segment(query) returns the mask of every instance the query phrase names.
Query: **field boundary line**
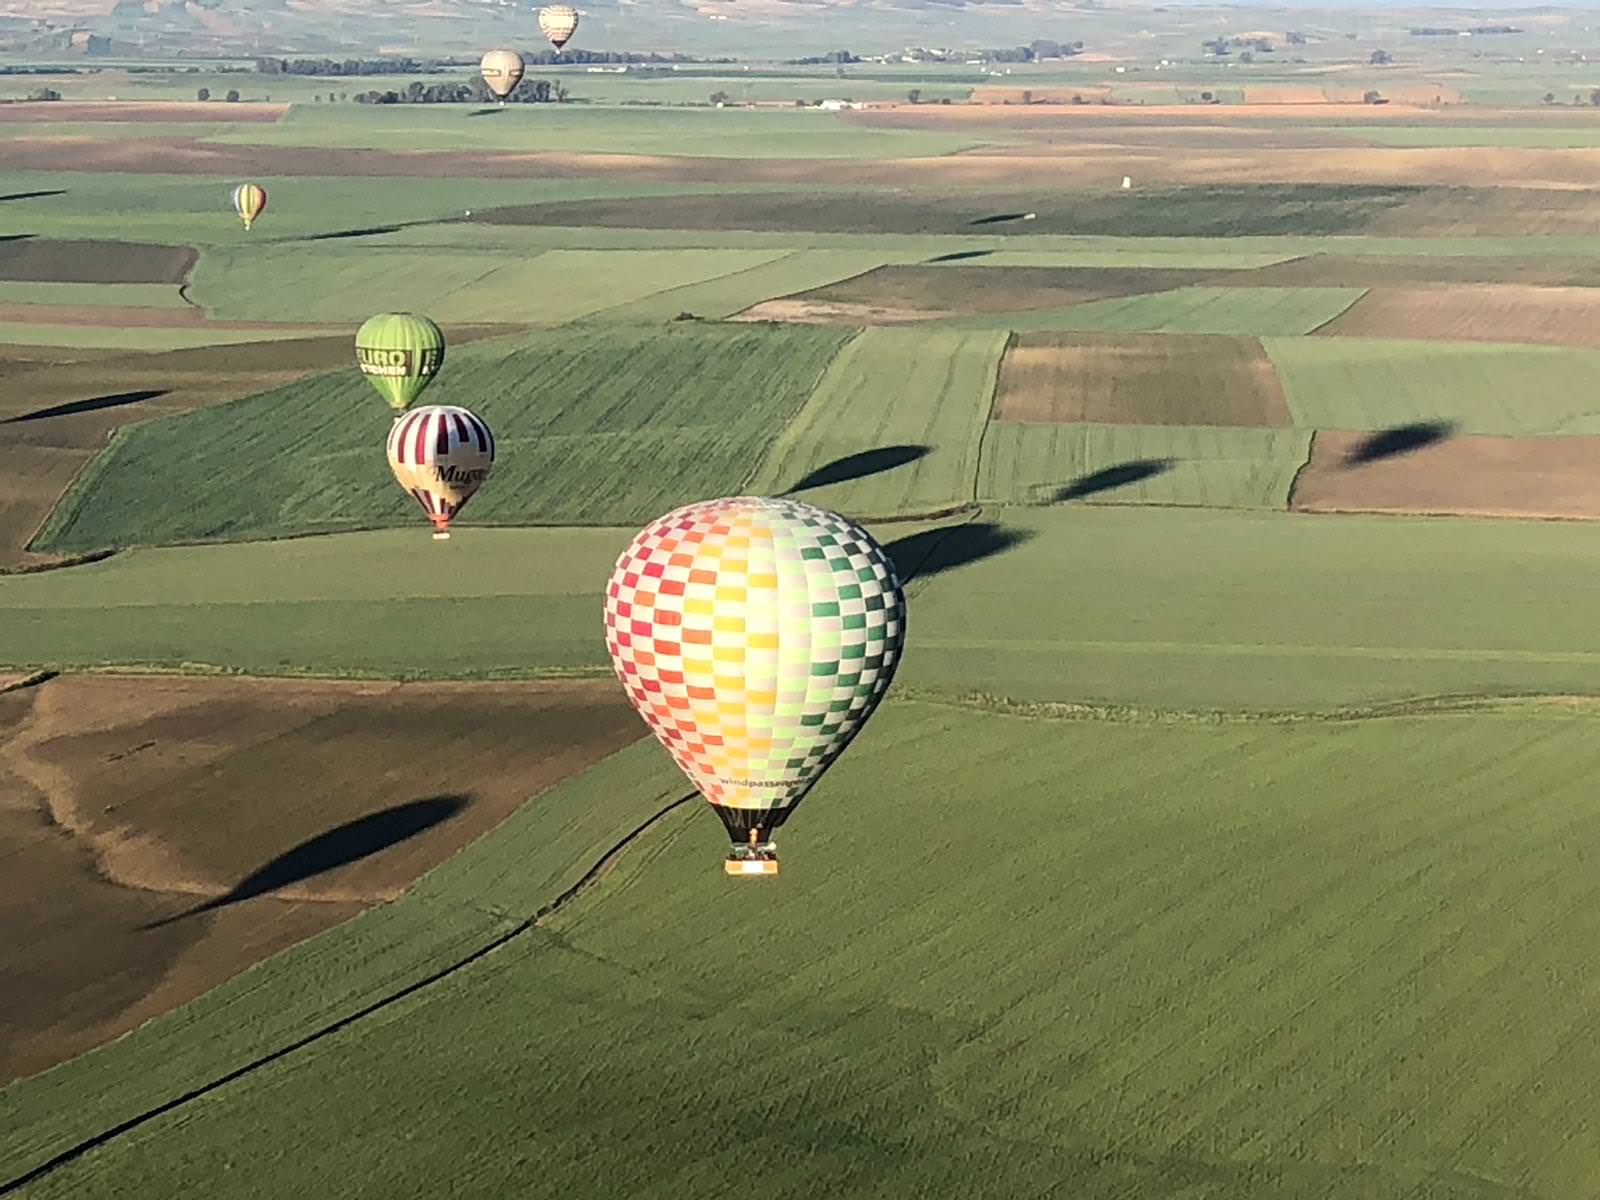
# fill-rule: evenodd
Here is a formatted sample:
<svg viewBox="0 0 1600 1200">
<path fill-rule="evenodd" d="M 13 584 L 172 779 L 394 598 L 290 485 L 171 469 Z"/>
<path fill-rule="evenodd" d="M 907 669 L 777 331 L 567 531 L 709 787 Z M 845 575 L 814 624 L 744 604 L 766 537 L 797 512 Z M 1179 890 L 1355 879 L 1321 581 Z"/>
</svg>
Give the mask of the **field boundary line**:
<svg viewBox="0 0 1600 1200">
<path fill-rule="evenodd" d="M 739 487 L 742 493 L 748 488 L 812 402 L 823 379 L 844 352 L 865 334 L 865 328 L 857 327 L 851 336 L 843 340 L 836 350 L 820 368 L 804 398 L 791 413 L 783 425 L 767 444 L 766 449 L 754 461 L 741 480 Z"/>
<path fill-rule="evenodd" d="M 994 421 L 994 415 L 998 399 L 998 384 L 1005 360 L 1016 344 L 1018 336 L 1017 331 L 1008 329 L 1006 337 L 995 360 L 992 376 L 989 382 L 989 396 L 979 429 L 974 456 L 970 501 L 978 505 L 981 497 L 984 455 L 988 444 L 988 433 Z"/>
<path fill-rule="evenodd" d="M 1351 311 L 1369 295 L 1372 289 L 1364 286 L 1355 297 L 1338 312 L 1304 332 L 1300 336 L 1313 336 Z"/>
<path fill-rule="evenodd" d="M 461 957 L 344 1016 L 224 1074 L 124 1120 L 61 1151 L 26 1172 L 0 1182 L 0 1196 L 10 1195 L 127 1133 L 333 1035 L 452 976 L 541 925 L 603 877 L 632 844 L 675 811 L 700 797 L 696 790 L 667 803 L 618 840 L 572 884 L 509 929 L 503 931 Z"/>
<path fill-rule="evenodd" d="M 1306 451 L 1304 459 L 1296 469 L 1285 494 L 1284 511 L 1295 511 L 1295 499 L 1296 491 L 1303 475 L 1309 468 L 1315 456 L 1317 439 L 1322 431 L 1313 429 L 1306 443 Z M 1272 362 L 1269 354 L 1268 361 Z M 1275 372 L 1276 365 L 1272 364 Z"/>
<path fill-rule="evenodd" d="M 1556 715 L 1576 719 L 1600 718 L 1600 695 L 1542 693 L 1446 694 L 1321 709 L 1247 710 L 1173 709 L 1071 701 L 1031 701 L 981 692 L 952 693 L 923 688 L 902 688 L 896 694 L 903 701 L 1029 719 L 1128 724 L 1217 726 L 1243 725 L 1348 724 L 1372 721 L 1428 717 Z"/>
</svg>

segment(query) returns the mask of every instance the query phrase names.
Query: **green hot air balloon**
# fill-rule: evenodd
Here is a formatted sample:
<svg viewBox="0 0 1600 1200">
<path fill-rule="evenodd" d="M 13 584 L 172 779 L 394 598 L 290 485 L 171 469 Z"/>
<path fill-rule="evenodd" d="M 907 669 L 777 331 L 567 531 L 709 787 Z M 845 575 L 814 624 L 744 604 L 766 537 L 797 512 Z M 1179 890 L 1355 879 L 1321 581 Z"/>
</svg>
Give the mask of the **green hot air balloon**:
<svg viewBox="0 0 1600 1200">
<path fill-rule="evenodd" d="M 411 406 L 437 373 L 445 358 L 445 338 L 438 326 L 428 318 L 408 313 L 384 313 L 370 318 L 361 327 L 356 336 L 356 353 L 360 369 L 394 410 L 401 413 Z"/>
</svg>

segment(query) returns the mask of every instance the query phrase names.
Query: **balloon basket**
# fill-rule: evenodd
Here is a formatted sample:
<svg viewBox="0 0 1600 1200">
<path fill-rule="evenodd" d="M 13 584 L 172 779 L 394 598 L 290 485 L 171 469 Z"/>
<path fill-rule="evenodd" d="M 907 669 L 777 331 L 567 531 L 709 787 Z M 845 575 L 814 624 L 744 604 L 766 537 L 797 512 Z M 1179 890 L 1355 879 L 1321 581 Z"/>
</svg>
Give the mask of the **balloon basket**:
<svg viewBox="0 0 1600 1200">
<path fill-rule="evenodd" d="M 444 530 L 437 530 L 432 535 L 433 540 L 438 541 L 448 540 L 451 536 L 449 532 Z"/>
<path fill-rule="evenodd" d="M 730 850 L 724 864 L 725 873 L 731 876 L 775 876 L 780 872 L 775 846 L 771 841 L 759 842 L 759 832 L 752 829 L 749 844 L 735 844 Z"/>
</svg>

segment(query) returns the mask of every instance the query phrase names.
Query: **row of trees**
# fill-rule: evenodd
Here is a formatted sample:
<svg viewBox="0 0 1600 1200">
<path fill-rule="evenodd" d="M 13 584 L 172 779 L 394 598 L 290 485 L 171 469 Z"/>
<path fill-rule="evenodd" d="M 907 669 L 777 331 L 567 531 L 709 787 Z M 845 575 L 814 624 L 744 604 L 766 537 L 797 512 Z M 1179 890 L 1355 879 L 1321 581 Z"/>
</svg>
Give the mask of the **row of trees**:
<svg viewBox="0 0 1600 1200">
<path fill-rule="evenodd" d="M 475 79 L 470 83 L 445 83 L 429 85 L 414 80 L 405 90 L 372 90 L 355 94 L 352 98 L 357 103 L 386 105 L 395 104 L 488 103 L 496 100 L 481 79 Z M 525 78 L 507 98 L 507 103 L 540 103 L 563 102 L 568 98 L 568 90 L 563 84 Z"/>
<path fill-rule="evenodd" d="M 335 60 L 330 58 L 287 59 L 275 57 L 261 57 L 256 60 L 256 71 L 263 74 L 314 76 L 362 76 L 436 74 L 459 71 L 464 68 L 476 66 L 476 60 L 452 59 L 371 58 Z M 527 65 L 582 64 L 631 64 L 726 63 L 733 59 L 697 59 L 686 55 L 573 49 L 558 52 L 548 47 L 537 50 L 521 50 L 521 55 Z"/>
</svg>

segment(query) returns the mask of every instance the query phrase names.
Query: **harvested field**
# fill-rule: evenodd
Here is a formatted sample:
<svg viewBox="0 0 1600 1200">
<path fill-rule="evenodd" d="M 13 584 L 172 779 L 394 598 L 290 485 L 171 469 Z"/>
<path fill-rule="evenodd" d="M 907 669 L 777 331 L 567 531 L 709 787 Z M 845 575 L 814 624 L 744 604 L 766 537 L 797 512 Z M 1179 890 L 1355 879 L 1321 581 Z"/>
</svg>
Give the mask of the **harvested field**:
<svg viewBox="0 0 1600 1200">
<path fill-rule="evenodd" d="M 1211 280 L 1217 272 L 1175 269 L 1123 269 L 1016 267 L 999 270 L 985 266 L 891 265 L 787 298 L 792 301 L 937 314 L 999 313 L 1055 308 L 1087 301 L 1169 290 Z"/>
<path fill-rule="evenodd" d="M 1111 335 L 1087 333 L 1030 333 L 1017 335 L 1001 363 L 994 418 L 1007 421 L 1266 427 L 1288 427 L 1292 422 L 1275 369 L 1257 337 L 1182 335 Z"/>
<path fill-rule="evenodd" d="M 1352 461 L 1375 435 L 1321 430 L 1313 437 L 1311 458 L 1296 481 L 1291 497 L 1292 508 L 1317 512 L 1360 512 L 1550 518 L 1600 518 L 1600 437 L 1519 438 L 1484 436 L 1445 437 L 1411 450 L 1360 462 Z"/>
<path fill-rule="evenodd" d="M 639 737 L 642 727 L 610 681 L 480 685 L 403 685 L 99 676 L 62 678 L 0 698 L 0 918 L 9 950 L 0 969 L 0 1082 L 30 1074 L 89 1048 L 195 996 L 259 960 L 369 906 L 395 898 L 410 882 L 497 824 L 524 801 Z"/>
<path fill-rule="evenodd" d="M 734 321 L 772 321 L 785 323 L 852 326 L 901 324 L 962 315 L 953 310 L 901 308 L 870 304 L 801 299 L 778 299 L 758 303 L 728 318 Z"/>
<path fill-rule="evenodd" d="M 77 283 L 182 283 L 197 260 L 199 254 L 193 247 L 156 245 L 114 241 L 38 239 L 26 235 L 11 239 L 0 239 L 0 279 L 20 281 L 47 281 Z"/>
<path fill-rule="evenodd" d="M 1540 287 L 1478 284 L 1428 288 L 1373 288 L 1342 314 L 1316 332 L 1320 335 L 1401 338 L 1444 341 L 1481 341 L 1600 347 L 1600 289 L 1585 287 Z"/>
<path fill-rule="evenodd" d="M 99 102 L 53 101 L 36 103 L 19 102 L 0 105 L 0 124 L 87 122 L 176 123 L 216 122 L 229 124 L 277 122 L 289 111 L 289 105 L 282 104 L 163 101 L 113 101 Z"/>
</svg>

